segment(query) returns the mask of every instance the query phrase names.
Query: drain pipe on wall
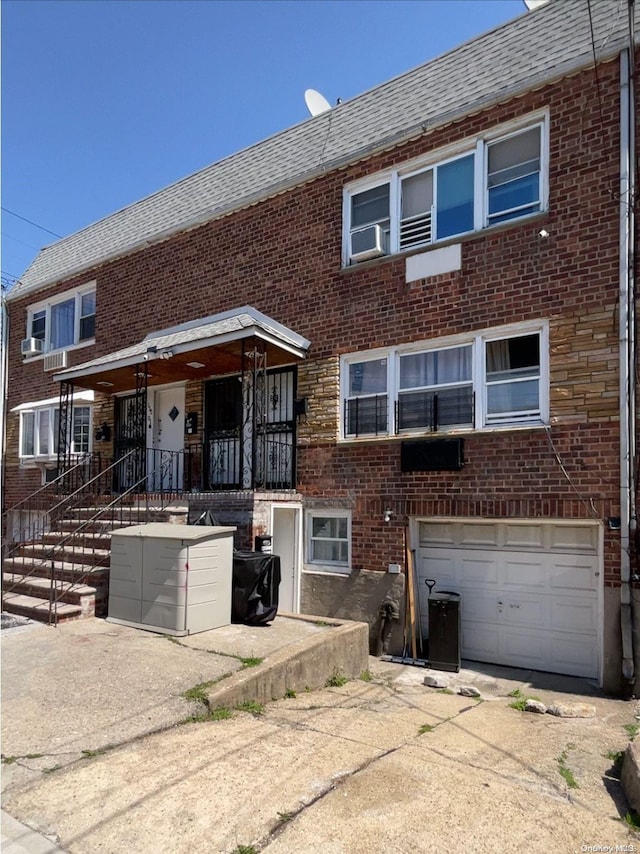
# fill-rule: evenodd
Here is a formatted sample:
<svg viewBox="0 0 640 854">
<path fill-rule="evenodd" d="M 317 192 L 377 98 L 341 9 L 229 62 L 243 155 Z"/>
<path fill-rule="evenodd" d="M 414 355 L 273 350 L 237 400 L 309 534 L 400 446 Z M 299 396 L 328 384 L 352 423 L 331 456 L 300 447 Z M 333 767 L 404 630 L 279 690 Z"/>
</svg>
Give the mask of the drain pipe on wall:
<svg viewBox="0 0 640 854">
<path fill-rule="evenodd" d="M 635 221 L 634 212 L 635 190 L 635 111 L 632 69 L 634 44 L 632 39 L 629 51 L 623 51 L 620 56 L 621 81 L 620 98 L 620 187 L 619 302 L 620 446 L 620 489 L 621 533 L 620 545 L 622 674 L 628 685 L 633 685 L 635 671 L 634 667 L 631 549 L 636 530 L 635 491 L 635 338 L 634 251 Z M 633 3 L 630 2 L 630 16 L 633 21 Z"/>
</svg>

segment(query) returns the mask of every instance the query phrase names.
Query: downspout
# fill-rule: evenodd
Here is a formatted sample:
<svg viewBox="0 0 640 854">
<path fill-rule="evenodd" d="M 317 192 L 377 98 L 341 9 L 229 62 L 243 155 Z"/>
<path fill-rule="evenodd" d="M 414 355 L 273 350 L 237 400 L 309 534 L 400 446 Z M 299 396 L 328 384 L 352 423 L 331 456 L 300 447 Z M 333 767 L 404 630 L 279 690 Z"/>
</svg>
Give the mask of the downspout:
<svg viewBox="0 0 640 854">
<path fill-rule="evenodd" d="M 627 683 L 632 684 L 634 679 L 633 628 L 631 581 L 631 548 L 636 530 L 634 467 L 635 453 L 635 330 L 634 291 L 634 233 L 635 223 L 634 210 L 635 188 L 635 117 L 633 83 L 631 69 L 633 58 L 630 52 L 635 48 L 632 39 L 630 49 L 622 52 L 620 57 L 621 75 L 620 106 L 620 197 L 619 212 L 620 220 L 619 271 L 619 331 L 620 339 L 619 362 L 620 384 L 620 492 L 621 534 L 620 546 L 622 674 Z M 633 2 L 629 6 L 631 20 L 633 20 Z"/>
<path fill-rule="evenodd" d="M 3 512 L 5 508 L 5 492 L 6 434 L 7 401 L 8 387 L 8 355 L 9 333 L 9 317 L 5 289 L 3 285 L 0 300 L 0 497 L 0 508 Z"/>
</svg>

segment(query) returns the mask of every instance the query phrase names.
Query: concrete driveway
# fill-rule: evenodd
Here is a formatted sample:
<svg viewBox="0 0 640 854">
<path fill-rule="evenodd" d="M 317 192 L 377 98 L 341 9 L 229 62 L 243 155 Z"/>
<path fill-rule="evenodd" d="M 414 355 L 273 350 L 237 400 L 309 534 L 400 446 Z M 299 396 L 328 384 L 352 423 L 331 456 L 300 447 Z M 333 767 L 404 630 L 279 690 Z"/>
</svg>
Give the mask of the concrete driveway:
<svg viewBox="0 0 640 854">
<path fill-rule="evenodd" d="M 130 716 L 123 714 L 126 698 L 99 694 L 106 728 L 109 718 L 136 723 L 118 747 L 86 752 L 60 764 L 54 757 L 16 758 L 5 766 L 4 809 L 17 819 L 55 839 L 65 851 L 109 854 L 258 851 L 344 853 L 512 850 L 571 852 L 603 850 L 640 850 L 638 835 L 622 820 L 628 809 L 614 768 L 616 755 L 624 749 L 639 723 L 637 702 L 603 698 L 586 681 L 485 667 L 447 676 L 448 689 L 428 688 L 422 682 L 428 670 L 371 659 L 363 678 L 284 698 L 249 711 L 233 711 L 230 716 L 173 726 L 145 735 L 140 704 L 129 694 Z M 167 685 L 158 684 L 158 700 L 140 691 L 150 728 L 155 728 L 171 702 L 174 645 L 188 658 L 193 652 L 143 632 L 138 640 L 167 658 Z M 509 705 L 532 694 L 546 704 L 562 703 L 593 717 L 562 717 L 518 711 Z M 7 723 L 12 744 L 21 730 L 25 748 L 34 743 L 38 725 L 36 715 Z M 27 674 L 44 663 L 22 660 L 24 691 L 35 690 Z M 52 731 L 51 710 L 44 701 L 40 710 L 44 728 Z M 480 698 L 453 694 L 462 686 L 477 688 Z M 89 741 L 87 732 L 74 734 L 76 747 Z M 99 689 L 87 677 L 86 696 Z M 64 755 L 69 733 L 59 746 Z M 126 671 L 126 657 L 116 663 Z"/>
</svg>

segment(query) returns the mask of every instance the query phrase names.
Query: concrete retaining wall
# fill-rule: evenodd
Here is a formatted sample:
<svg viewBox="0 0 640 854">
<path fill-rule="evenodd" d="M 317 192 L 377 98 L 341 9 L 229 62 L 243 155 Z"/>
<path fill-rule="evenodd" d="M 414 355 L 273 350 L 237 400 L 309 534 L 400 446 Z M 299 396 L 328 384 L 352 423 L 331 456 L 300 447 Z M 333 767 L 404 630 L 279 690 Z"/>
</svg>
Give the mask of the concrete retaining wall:
<svg viewBox="0 0 640 854">
<path fill-rule="evenodd" d="M 286 696 L 287 692 L 299 693 L 309 689 L 324 687 L 329 679 L 336 674 L 352 679 L 357 677 L 368 668 L 368 627 L 366 623 L 326 619 L 322 621 L 334 627 L 289 646 L 269 656 L 257 667 L 239 671 L 212 688 L 208 693 L 207 698 L 210 708 L 223 707 L 231 708 L 248 701 L 263 703 Z M 287 615 L 291 619 L 318 621 L 313 617 Z"/>
</svg>

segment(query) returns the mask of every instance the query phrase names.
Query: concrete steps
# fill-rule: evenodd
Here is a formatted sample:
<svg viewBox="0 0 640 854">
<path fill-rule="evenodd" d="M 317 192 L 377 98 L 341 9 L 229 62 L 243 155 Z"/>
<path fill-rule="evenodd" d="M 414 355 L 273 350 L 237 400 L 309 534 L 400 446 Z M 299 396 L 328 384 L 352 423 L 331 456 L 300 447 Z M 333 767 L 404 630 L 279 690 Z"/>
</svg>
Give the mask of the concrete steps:
<svg viewBox="0 0 640 854">
<path fill-rule="evenodd" d="M 9 613 L 27 617 L 36 621 L 48 623 L 50 619 L 50 604 L 48 599 L 42 599 L 29 595 L 24 595 L 11 592 L 4 595 L 4 601 L 3 610 Z M 59 601 L 56 612 L 58 622 L 81 618 L 83 616 L 80 606 Z"/>
<path fill-rule="evenodd" d="M 57 603 L 58 613 L 65 619 L 95 616 L 96 600 L 96 587 L 69 581 L 60 581 L 56 579 L 53 598 Z M 52 593 L 50 579 L 42 577 L 32 576 L 26 577 L 16 573 L 3 573 L 2 583 L 5 588 L 12 591 L 7 595 L 5 604 L 18 602 L 23 609 L 29 605 L 29 600 L 35 600 L 31 604 L 38 608 L 37 602 L 47 602 L 47 607 Z"/>
<path fill-rule="evenodd" d="M 43 622 L 50 622 L 50 578 L 53 569 L 56 589 L 55 597 L 57 621 L 93 616 L 107 616 L 111 531 L 144 523 L 144 508 L 133 506 L 118 508 L 116 518 L 93 518 L 101 509 L 94 507 L 74 508 L 69 517 L 52 520 L 49 531 L 36 541 L 19 544 L 10 556 L 2 560 L 2 607 L 4 611 Z M 151 508 L 146 521 L 180 524 L 187 521 L 187 507 L 176 506 L 163 510 Z"/>
<path fill-rule="evenodd" d="M 49 564 L 53 554 L 57 561 L 81 565 L 100 566 L 109 566 L 110 556 L 110 548 L 90 548 L 83 545 L 79 545 L 73 540 L 57 548 L 55 544 L 25 544 L 21 549 L 22 556 L 27 560 L 31 560 L 35 563 L 41 562 Z"/>
</svg>

